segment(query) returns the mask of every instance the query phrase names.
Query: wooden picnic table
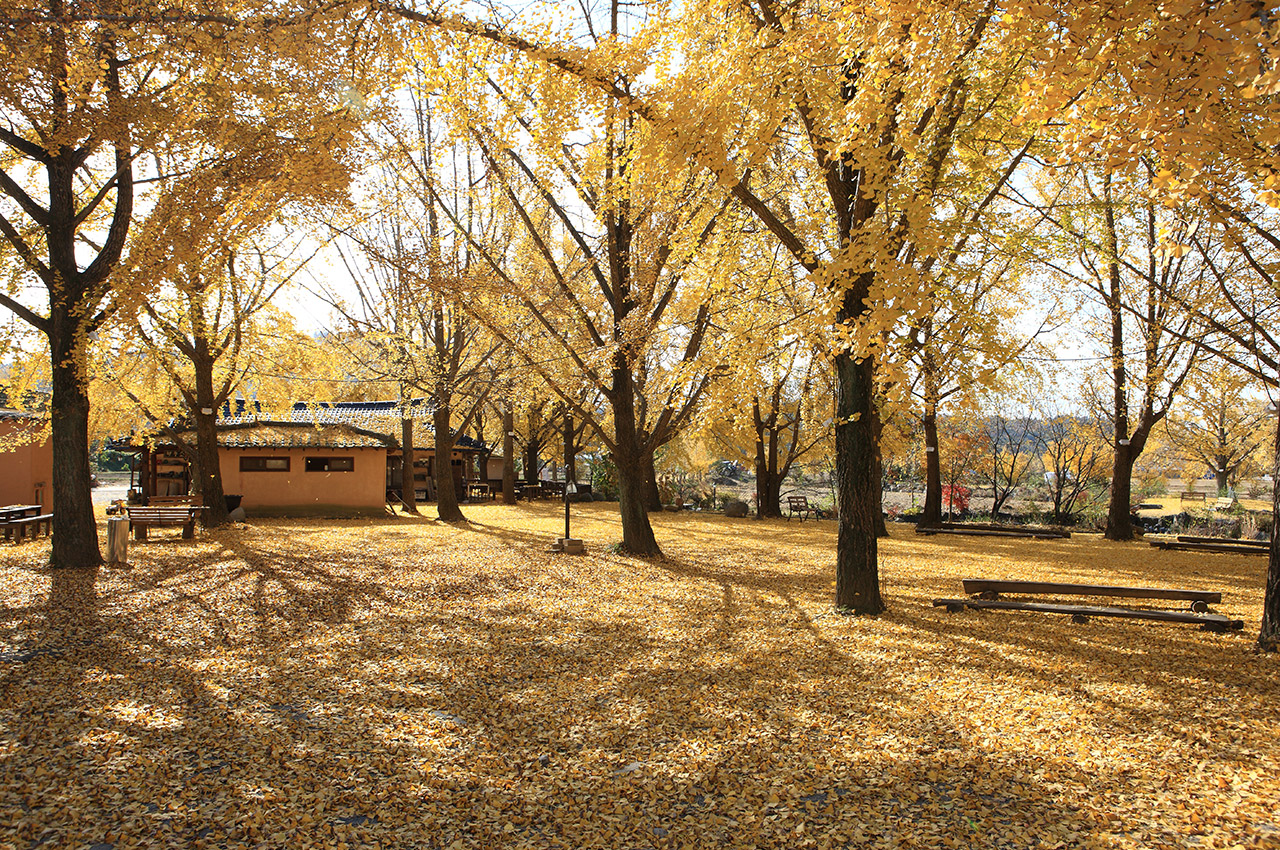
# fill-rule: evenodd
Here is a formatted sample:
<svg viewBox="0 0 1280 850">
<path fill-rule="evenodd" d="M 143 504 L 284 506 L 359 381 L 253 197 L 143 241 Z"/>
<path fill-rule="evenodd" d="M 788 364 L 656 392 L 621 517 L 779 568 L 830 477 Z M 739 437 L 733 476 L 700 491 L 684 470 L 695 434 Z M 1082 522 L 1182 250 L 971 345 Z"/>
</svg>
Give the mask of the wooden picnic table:
<svg viewBox="0 0 1280 850">
<path fill-rule="evenodd" d="M 46 536 L 51 535 L 53 514 L 42 514 L 42 505 L 11 505 L 0 508 L 0 527 L 6 540 L 13 539 L 16 543 L 24 540 L 29 532 L 33 539 L 43 530 Z"/>
<path fill-rule="evenodd" d="M 42 509 L 42 505 L 8 505 L 10 506 L 0 507 L 0 522 L 4 522 L 25 517 L 39 515 Z"/>
</svg>

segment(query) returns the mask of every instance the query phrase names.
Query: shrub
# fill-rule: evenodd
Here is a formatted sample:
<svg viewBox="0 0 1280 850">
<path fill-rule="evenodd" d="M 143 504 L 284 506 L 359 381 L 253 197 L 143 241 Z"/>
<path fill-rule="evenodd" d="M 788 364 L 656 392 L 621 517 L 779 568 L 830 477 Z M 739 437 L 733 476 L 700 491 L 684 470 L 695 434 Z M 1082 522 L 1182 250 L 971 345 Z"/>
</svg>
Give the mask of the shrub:
<svg viewBox="0 0 1280 850">
<path fill-rule="evenodd" d="M 963 514 L 967 512 L 972 494 L 972 489 L 963 485 L 945 485 L 942 490 L 943 507 L 950 513 L 956 513 Z"/>
</svg>

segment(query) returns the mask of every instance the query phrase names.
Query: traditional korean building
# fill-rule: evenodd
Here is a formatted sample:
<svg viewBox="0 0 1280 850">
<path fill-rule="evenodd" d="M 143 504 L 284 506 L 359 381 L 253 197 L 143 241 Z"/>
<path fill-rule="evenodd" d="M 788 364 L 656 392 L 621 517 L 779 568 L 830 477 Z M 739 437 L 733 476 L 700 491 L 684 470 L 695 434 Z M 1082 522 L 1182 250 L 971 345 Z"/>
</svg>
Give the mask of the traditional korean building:
<svg viewBox="0 0 1280 850">
<path fill-rule="evenodd" d="M 361 402 L 295 406 L 280 418 L 243 406 L 224 409 L 218 423 L 219 457 L 224 493 L 250 515 L 325 516 L 377 515 L 386 512 L 388 501 L 398 501 L 401 491 L 400 405 L 393 402 Z M 135 486 L 142 498 L 189 494 L 192 482 L 190 465 L 173 440 L 158 440 L 152 445 L 141 446 Z M 464 500 L 472 483 L 485 480 L 484 460 L 490 452 L 483 444 L 462 434 L 458 439 L 450 459 L 455 491 Z M 434 501 L 435 448 L 415 440 L 415 489 L 418 501 Z M 426 434 L 422 405 L 414 407 L 415 434 Z M 179 433 L 184 443 L 194 446 L 194 433 Z"/>
<path fill-rule="evenodd" d="M 0 506 L 15 504 L 39 504 L 46 513 L 52 511 L 53 461 L 51 442 L 45 432 L 45 415 L 0 407 Z"/>
</svg>

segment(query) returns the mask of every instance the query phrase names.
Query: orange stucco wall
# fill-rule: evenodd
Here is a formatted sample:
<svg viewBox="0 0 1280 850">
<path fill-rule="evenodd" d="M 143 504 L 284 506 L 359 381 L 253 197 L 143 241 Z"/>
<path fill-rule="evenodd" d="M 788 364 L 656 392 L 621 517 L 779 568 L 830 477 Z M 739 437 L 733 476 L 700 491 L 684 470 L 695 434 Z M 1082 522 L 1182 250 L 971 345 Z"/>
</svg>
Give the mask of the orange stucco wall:
<svg viewBox="0 0 1280 850">
<path fill-rule="evenodd" d="M 386 449 L 285 449 L 281 448 L 237 449 L 221 448 L 219 454 L 224 493 L 243 495 L 242 506 L 249 515 L 308 515 L 329 516 L 380 514 L 386 510 Z M 354 470 L 345 472 L 306 472 L 307 457 L 354 457 Z M 290 457 L 290 469 L 286 471 L 240 471 L 240 458 L 251 457 Z"/>
<path fill-rule="evenodd" d="M 4 447 L 26 423 L 0 420 L 0 506 L 15 504 L 36 504 L 38 499 L 45 513 L 52 510 L 52 448 L 49 440 L 36 444 L 27 443 L 13 448 Z"/>
</svg>

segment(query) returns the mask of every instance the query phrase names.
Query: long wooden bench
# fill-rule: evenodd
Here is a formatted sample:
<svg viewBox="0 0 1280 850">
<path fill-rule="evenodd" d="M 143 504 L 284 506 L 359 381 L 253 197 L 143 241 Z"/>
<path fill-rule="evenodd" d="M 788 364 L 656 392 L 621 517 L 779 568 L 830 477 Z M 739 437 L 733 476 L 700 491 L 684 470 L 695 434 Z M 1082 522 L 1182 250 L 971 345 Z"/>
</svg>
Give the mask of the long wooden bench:
<svg viewBox="0 0 1280 850">
<path fill-rule="evenodd" d="M 1000 594 L 1053 594 L 1075 596 L 1104 596 L 1126 598 L 1176 600 L 1214 604 L 1221 603 L 1222 592 L 1187 589 L 1120 586 L 1011 580 L 964 579 L 962 585 L 965 593 L 978 596 L 986 600 L 997 600 Z"/>
<path fill-rule="evenodd" d="M 1089 617 L 1110 617 L 1198 624 L 1208 630 L 1219 632 L 1243 628 L 1243 622 L 1210 612 L 1208 604 L 1221 602 L 1222 592 L 1178 588 L 1140 587 L 1010 580 L 968 579 L 962 581 L 963 589 L 972 597 L 964 599 L 935 599 L 932 604 L 952 612 L 975 609 L 1015 610 L 1067 614 L 1076 622 L 1087 622 Z M 1191 611 L 1129 608 L 1115 606 L 1070 604 L 1057 602 L 1013 601 L 999 599 L 1001 593 L 1038 595 L 1091 596 L 1189 601 Z"/>
<path fill-rule="evenodd" d="M 1269 547 L 1258 546 L 1251 543 L 1221 539 L 1210 542 L 1208 540 L 1194 541 L 1179 540 L 1155 540 L 1150 542 L 1151 547 L 1163 550 L 1203 552 L 1224 554 L 1269 555 Z"/>
<path fill-rule="evenodd" d="M 182 526 L 182 538 L 191 540 L 194 536 L 195 519 L 201 507 L 188 505 L 175 506 L 128 506 L 129 527 L 137 541 L 147 541 L 147 531 L 150 526 L 169 527 Z"/>
<path fill-rule="evenodd" d="M 26 539 L 29 530 L 31 539 L 36 538 L 42 530 L 47 538 L 52 534 L 53 513 L 33 516 L 18 517 L 0 524 L 6 540 L 12 539 L 16 542 L 20 542 Z"/>
<path fill-rule="evenodd" d="M 1073 622 L 1087 622 L 1089 617 L 1109 617 L 1197 624 L 1210 631 L 1224 632 L 1243 629 L 1243 621 L 1232 619 L 1220 614 L 1188 611 L 1177 611 L 1031 602 L 1020 602 L 973 599 L 935 599 L 932 604 L 936 607 L 945 606 L 948 611 L 957 612 L 965 608 L 978 609 L 1018 610 L 1071 615 Z"/>
<path fill-rule="evenodd" d="M 1210 537 L 1190 535 L 1177 535 L 1177 542 L 1195 543 L 1228 544 L 1268 549 L 1271 544 L 1270 540 L 1231 539 L 1216 537 Z"/>
<path fill-rule="evenodd" d="M 917 525 L 916 532 L 924 535 L 943 534 L 952 534 L 968 536 L 997 536 L 1019 538 L 1052 539 L 1070 539 L 1071 533 L 1065 530 L 1049 528 L 1036 528 L 985 523 L 960 523 L 944 521 L 936 525 Z"/>
</svg>

